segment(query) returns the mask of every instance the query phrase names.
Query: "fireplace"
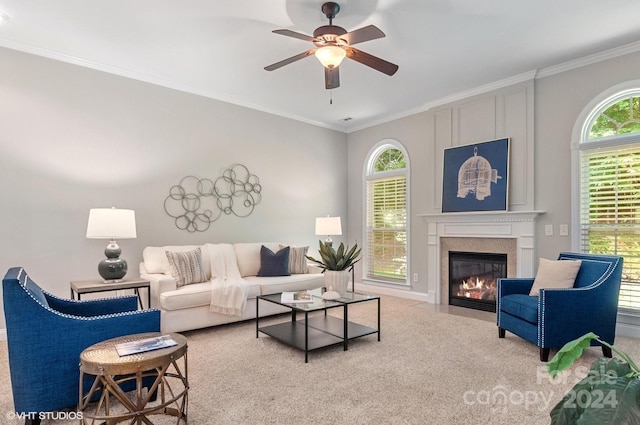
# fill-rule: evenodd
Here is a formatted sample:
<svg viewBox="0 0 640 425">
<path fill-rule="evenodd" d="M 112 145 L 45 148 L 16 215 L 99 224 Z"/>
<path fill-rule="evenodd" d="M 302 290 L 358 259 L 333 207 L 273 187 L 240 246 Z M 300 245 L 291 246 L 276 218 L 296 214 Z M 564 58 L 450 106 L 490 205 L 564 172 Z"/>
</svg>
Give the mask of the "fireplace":
<svg viewBox="0 0 640 425">
<path fill-rule="evenodd" d="M 449 251 L 449 304 L 464 307 L 493 312 L 496 310 L 497 279 L 507 277 L 507 254 Z"/>
<path fill-rule="evenodd" d="M 492 212 L 417 214 L 427 221 L 427 268 L 428 302 L 449 305 L 449 251 L 470 252 L 507 253 L 507 277 L 512 278 L 534 276 L 536 261 L 535 232 L 536 216 L 545 213 L 541 211 L 501 211 Z"/>
</svg>

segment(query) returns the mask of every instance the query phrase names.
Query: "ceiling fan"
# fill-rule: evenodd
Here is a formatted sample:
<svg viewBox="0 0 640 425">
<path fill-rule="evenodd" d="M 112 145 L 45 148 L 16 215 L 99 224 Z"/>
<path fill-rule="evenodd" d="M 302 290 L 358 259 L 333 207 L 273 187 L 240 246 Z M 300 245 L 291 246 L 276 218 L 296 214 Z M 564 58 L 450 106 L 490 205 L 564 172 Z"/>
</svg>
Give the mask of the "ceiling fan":
<svg viewBox="0 0 640 425">
<path fill-rule="evenodd" d="M 384 33 L 374 25 L 369 25 L 348 33 L 343 27 L 333 25 L 333 20 L 340 10 L 340 6 L 334 2 L 325 2 L 321 9 L 329 21 L 329 25 L 318 27 L 313 33 L 313 37 L 286 29 L 273 30 L 274 33 L 312 42 L 316 47 L 265 67 L 266 71 L 272 71 L 289 64 L 314 54 L 324 67 L 326 89 L 332 89 L 340 86 L 339 71 L 339 65 L 345 57 L 349 58 L 390 76 L 398 70 L 398 65 L 389 62 L 364 52 L 351 46 L 359 43 L 385 37 Z"/>
</svg>

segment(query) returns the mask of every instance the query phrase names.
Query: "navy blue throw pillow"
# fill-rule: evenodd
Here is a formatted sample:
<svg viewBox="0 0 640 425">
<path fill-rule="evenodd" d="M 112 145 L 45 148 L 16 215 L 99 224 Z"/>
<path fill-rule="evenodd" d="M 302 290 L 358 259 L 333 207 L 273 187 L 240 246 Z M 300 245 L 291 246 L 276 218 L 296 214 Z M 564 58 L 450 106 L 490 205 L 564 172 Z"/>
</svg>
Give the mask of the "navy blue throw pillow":
<svg viewBox="0 0 640 425">
<path fill-rule="evenodd" d="M 261 265 L 258 274 L 260 277 L 283 276 L 290 276 L 289 267 L 289 261 L 290 247 L 286 247 L 275 253 L 263 245 L 261 248 Z"/>
</svg>

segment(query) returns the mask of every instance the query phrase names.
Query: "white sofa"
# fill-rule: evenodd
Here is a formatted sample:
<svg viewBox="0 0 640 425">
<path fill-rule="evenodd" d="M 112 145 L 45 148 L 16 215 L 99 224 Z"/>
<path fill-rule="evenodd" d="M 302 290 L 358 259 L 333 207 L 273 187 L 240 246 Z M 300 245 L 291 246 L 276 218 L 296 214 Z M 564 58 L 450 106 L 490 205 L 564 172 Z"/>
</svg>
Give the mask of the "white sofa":
<svg viewBox="0 0 640 425">
<path fill-rule="evenodd" d="M 207 279 L 211 279 L 211 263 L 208 257 L 206 245 L 195 245 L 147 247 L 143 250 L 143 261 L 139 266 L 140 277 L 150 281 L 151 307 L 161 309 L 161 332 L 178 332 L 251 319 L 256 317 L 256 296 L 291 291 L 297 291 L 318 288 L 324 286 L 324 276 L 320 273 L 320 269 L 311 265 L 307 265 L 307 273 L 293 274 L 289 276 L 261 277 L 257 276 L 260 269 L 260 253 L 262 245 L 274 252 L 289 244 L 270 242 L 266 243 L 237 243 L 233 245 L 239 272 L 249 284 L 247 307 L 242 316 L 233 316 L 210 312 L 211 292 L 211 282 L 196 283 L 178 287 L 172 274 L 166 252 L 181 252 L 190 251 L 200 247 L 202 254 L 202 263 Z M 260 317 L 286 312 L 290 309 L 267 302 L 260 302 Z"/>
</svg>

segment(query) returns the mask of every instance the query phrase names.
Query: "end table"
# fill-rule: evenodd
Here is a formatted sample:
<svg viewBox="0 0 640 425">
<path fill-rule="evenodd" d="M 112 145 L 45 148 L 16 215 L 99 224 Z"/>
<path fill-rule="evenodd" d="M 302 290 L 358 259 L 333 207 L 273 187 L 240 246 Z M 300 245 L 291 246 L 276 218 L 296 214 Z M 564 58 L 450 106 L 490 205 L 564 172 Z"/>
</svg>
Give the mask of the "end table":
<svg viewBox="0 0 640 425">
<path fill-rule="evenodd" d="M 120 337 L 100 342 L 89 347 L 80 353 L 79 409 L 83 414 L 81 424 L 113 424 L 123 421 L 132 424 L 153 424 L 149 416 L 158 414 L 176 416 L 176 423 L 187 424 L 188 389 L 189 390 L 187 363 L 187 340 L 183 335 L 175 333 L 168 334 L 178 345 L 125 356 L 119 356 L 116 349 L 116 344 L 132 342 L 151 337 L 161 336 L 161 333 L 144 333 Z M 128 382 L 134 383 L 135 395 L 132 400 L 123 390 L 120 385 Z M 83 387 L 85 375 L 94 376 L 96 380 L 86 394 Z M 148 392 L 143 391 L 143 380 L 154 380 Z M 155 396 L 159 399 L 154 403 L 150 403 Z M 95 403 L 91 403 L 94 398 L 99 398 Z"/>
<path fill-rule="evenodd" d="M 151 308 L 150 299 L 150 282 L 142 279 L 127 279 L 117 282 L 105 282 L 99 279 L 92 279 L 94 280 L 72 281 L 70 282 L 71 288 L 71 298 L 76 300 L 75 296 L 77 293 L 77 299 L 80 300 L 82 294 L 113 291 L 128 289 L 133 289 L 138 298 L 141 310 L 145 308 L 143 304 L 139 288 L 146 288 L 147 292 L 147 308 Z"/>
</svg>

